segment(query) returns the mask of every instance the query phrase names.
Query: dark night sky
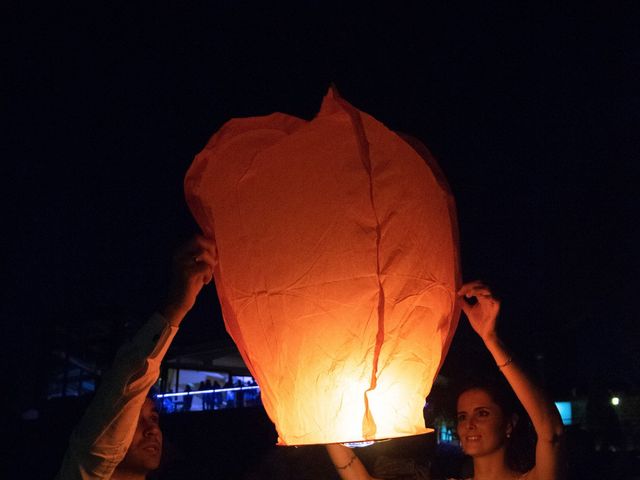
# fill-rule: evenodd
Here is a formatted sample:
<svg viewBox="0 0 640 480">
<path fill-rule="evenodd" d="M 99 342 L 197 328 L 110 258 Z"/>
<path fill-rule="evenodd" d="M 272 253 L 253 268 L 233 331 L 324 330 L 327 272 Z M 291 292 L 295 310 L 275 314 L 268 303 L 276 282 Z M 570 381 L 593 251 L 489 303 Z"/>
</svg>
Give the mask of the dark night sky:
<svg viewBox="0 0 640 480">
<path fill-rule="evenodd" d="M 260 115 L 278 111 L 312 119 L 331 81 L 348 101 L 395 129 L 421 138 L 435 154 L 452 187 L 458 206 L 464 278 L 487 278 L 504 298 L 503 328 L 525 360 L 544 353 L 549 383 L 557 388 L 604 378 L 613 386 L 638 386 L 640 379 L 636 318 L 638 220 L 635 181 L 639 170 L 640 48 L 637 10 L 629 2 L 615 6 L 496 7 L 480 1 L 473 10 L 463 3 L 439 2 L 440 6 L 363 7 L 300 1 L 297 7 L 256 6 L 249 2 L 222 1 L 208 7 L 176 8 L 155 2 L 153 7 L 119 6 L 25 4 L 10 13 L 5 103 L 10 123 L 4 143 L 5 212 L 5 296 L 2 311 L 8 368 L 20 368 L 23 403 L 30 399 L 46 370 L 47 353 L 59 325 L 80 332 L 89 331 L 94 313 L 119 309 L 143 315 L 153 310 L 164 288 L 171 250 L 197 229 L 183 200 L 182 179 L 193 158 L 214 131 L 231 117 Z M 213 290 L 208 290 L 175 341 L 180 345 L 225 336 Z M 456 337 L 445 371 L 455 374 L 480 347 L 465 326 Z"/>
</svg>

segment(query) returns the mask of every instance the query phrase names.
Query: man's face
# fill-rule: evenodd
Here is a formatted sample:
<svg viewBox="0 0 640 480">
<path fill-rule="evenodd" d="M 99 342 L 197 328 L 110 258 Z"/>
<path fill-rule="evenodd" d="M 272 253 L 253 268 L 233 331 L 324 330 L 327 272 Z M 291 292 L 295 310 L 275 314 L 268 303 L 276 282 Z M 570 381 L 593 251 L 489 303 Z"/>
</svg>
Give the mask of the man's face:
<svg viewBox="0 0 640 480">
<path fill-rule="evenodd" d="M 159 423 L 159 414 L 154 403 L 151 399 L 147 398 L 142 408 L 136 430 L 131 444 L 122 462 L 118 465 L 117 470 L 119 470 L 146 474 L 158 468 L 160 464 L 163 438 Z"/>
</svg>

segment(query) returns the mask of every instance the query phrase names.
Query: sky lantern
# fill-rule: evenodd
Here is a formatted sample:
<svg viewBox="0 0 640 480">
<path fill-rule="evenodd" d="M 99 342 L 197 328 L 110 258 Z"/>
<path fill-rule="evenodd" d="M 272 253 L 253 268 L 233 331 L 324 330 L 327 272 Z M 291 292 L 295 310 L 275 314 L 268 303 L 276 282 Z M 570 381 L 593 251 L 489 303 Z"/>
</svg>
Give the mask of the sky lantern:
<svg viewBox="0 0 640 480">
<path fill-rule="evenodd" d="M 459 282 L 457 231 L 454 201 L 442 174 L 426 148 L 416 140 L 393 132 L 367 113 L 359 111 L 330 89 L 317 116 L 311 122 L 280 113 L 259 117 L 233 119 L 224 124 L 195 159 L 185 178 L 186 199 L 204 234 L 216 241 L 218 261 L 214 276 L 226 327 L 261 390 L 263 404 L 278 432 L 280 445 L 296 445 L 377 440 L 426 433 L 422 412 L 424 402 L 446 354 L 459 318 L 454 295 Z"/>
</svg>

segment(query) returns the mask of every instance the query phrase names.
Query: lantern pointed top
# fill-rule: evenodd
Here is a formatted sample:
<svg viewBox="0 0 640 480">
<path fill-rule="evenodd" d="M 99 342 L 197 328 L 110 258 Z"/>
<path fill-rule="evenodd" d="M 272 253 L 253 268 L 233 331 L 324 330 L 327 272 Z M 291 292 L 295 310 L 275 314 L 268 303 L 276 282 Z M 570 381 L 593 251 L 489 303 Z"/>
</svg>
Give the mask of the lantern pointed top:
<svg viewBox="0 0 640 480">
<path fill-rule="evenodd" d="M 317 117 L 334 114 L 340 111 L 344 110 L 345 106 L 351 107 L 351 105 L 342 98 L 335 84 L 332 83 L 323 98 L 323 101 L 319 112 Z"/>
</svg>

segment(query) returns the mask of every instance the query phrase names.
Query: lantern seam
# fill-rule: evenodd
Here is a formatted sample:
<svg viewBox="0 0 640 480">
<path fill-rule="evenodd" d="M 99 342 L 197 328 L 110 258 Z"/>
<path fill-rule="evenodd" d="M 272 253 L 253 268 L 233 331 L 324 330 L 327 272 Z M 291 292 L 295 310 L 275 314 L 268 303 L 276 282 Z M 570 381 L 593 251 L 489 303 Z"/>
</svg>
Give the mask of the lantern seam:
<svg viewBox="0 0 640 480">
<path fill-rule="evenodd" d="M 381 239 L 381 223 L 376 210 L 374 191 L 373 173 L 368 140 L 360 112 L 338 96 L 335 90 L 334 95 L 337 102 L 350 119 L 354 129 L 359 149 L 360 158 L 369 180 L 369 196 L 372 210 L 376 225 L 376 270 L 379 291 L 378 306 L 378 329 L 376 335 L 376 343 L 373 356 L 370 386 L 363 394 L 365 410 L 362 427 L 363 438 L 368 439 L 375 438 L 377 427 L 375 420 L 371 413 L 368 396 L 377 386 L 378 364 L 385 334 L 384 328 L 385 314 L 384 316 L 385 297 L 381 277 L 380 245 Z"/>
</svg>

